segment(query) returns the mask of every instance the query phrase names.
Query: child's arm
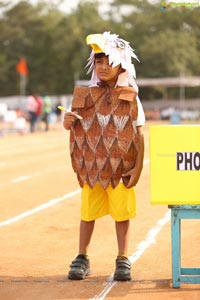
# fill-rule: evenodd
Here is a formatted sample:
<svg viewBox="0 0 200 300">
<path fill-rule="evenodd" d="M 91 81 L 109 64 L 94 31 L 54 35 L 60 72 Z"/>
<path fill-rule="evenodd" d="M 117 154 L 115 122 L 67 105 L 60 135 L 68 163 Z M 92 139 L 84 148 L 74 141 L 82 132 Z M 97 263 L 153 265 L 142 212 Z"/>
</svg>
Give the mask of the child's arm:
<svg viewBox="0 0 200 300">
<path fill-rule="evenodd" d="M 129 188 L 132 187 L 136 185 L 140 177 L 143 166 L 144 150 L 144 137 L 142 131 L 142 127 L 140 126 L 137 127 L 138 141 L 138 153 L 136 161 L 136 163 L 133 169 L 130 170 L 121 176 L 130 176 L 130 179 L 127 186 L 125 187 Z"/>
</svg>

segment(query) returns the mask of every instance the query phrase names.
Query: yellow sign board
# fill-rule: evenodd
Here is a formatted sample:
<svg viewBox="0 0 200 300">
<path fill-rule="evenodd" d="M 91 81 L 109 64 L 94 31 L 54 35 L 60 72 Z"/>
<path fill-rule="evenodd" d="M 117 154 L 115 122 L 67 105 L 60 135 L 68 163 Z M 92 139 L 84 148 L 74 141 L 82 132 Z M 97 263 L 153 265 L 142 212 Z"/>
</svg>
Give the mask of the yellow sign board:
<svg viewBox="0 0 200 300">
<path fill-rule="evenodd" d="M 177 205 L 194 204 L 200 204 L 200 125 L 154 125 L 150 127 L 150 178 L 151 200 L 151 204 L 172 204 Z"/>
</svg>

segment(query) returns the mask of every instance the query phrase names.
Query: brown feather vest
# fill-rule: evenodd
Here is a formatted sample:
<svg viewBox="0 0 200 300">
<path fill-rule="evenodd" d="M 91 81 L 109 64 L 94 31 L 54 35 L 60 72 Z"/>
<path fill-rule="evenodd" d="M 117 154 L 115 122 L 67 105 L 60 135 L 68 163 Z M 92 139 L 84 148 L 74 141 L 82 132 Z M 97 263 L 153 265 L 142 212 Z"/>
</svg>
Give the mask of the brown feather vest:
<svg viewBox="0 0 200 300">
<path fill-rule="evenodd" d="M 112 89 L 97 87 L 75 87 L 72 104 L 72 110 L 77 112 L 84 118 L 81 120 L 77 119 L 72 125 L 70 135 L 70 150 L 73 169 L 77 175 L 78 180 L 81 187 L 86 182 L 92 189 L 96 183 L 100 183 L 105 190 L 110 183 L 114 189 L 122 178 L 122 174 L 134 167 L 137 155 L 138 143 L 135 121 L 137 120 L 138 111 L 136 97 L 137 94 L 132 87 L 119 87 Z M 125 185 L 128 183 L 129 178 L 123 176 L 123 181 Z"/>
</svg>

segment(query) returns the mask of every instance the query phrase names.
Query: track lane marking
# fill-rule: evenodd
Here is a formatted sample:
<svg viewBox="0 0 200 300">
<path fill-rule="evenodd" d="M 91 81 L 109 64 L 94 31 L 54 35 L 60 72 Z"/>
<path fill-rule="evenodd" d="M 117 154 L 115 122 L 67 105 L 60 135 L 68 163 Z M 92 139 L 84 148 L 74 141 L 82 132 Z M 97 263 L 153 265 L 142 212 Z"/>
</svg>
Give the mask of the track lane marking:
<svg viewBox="0 0 200 300">
<path fill-rule="evenodd" d="M 14 223 L 24 218 L 29 216 L 46 209 L 50 207 L 66 200 L 76 195 L 80 194 L 81 190 L 82 189 L 78 189 L 74 191 L 66 194 L 64 196 L 57 198 L 51 200 L 32 209 L 26 211 L 14 217 L 1 222 L 0 223 L 0 227 L 4 227 Z"/>
<path fill-rule="evenodd" d="M 11 181 L 7 183 L 10 183 L 16 183 L 30 179 L 30 177 L 34 177 L 33 176 L 23 175 L 25 176 L 21 176 L 14 179 L 10 180 Z M 6 183 L 4 184 L 5 186 L 6 184 Z"/>
<path fill-rule="evenodd" d="M 58 170 L 66 169 L 67 167 L 63 165 L 61 166 L 56 168 L 46 169 L 45 171 L 39 172 L 35 172 L 28 175 L 24 175 L 11 179 L 8 181 L 0 183 L 0 187 L 5 186 L 10 184 L 14 184 L 28 180 L 34 178 L 32 177 L 42 176 L 44 174 L 51 172 L 60 171 Z"/>
</svg>

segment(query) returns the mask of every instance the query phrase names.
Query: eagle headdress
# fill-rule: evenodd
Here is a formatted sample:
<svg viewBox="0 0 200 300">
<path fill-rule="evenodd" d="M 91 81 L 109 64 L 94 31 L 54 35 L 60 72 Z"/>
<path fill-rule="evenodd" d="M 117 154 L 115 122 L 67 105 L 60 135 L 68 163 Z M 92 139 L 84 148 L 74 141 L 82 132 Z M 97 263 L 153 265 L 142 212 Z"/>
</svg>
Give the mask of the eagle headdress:
<svg viewBox="0 0 200 300">
<path fill-rule="evenodd" d="M 109 32 L 105 32 L 102 34 L 91 34 L 87 36 L 86 40 L 87 44 L 91 46 L 92 50 L 90 55 L 88 59 L 88 62 L 86 66 L 88 69 L 88 73 L 92 72 L 91 82 L 89 83 L 93 86 L 96 85 L 100 81 L 95 71 L 94 65 L 95 63 L 95 54 L 100 53 L 105 53 L 106 56 L 108 56 L 109 64 L 113 67 L 121 64 L 122 69 L 125 71 L 119 75 L 118 80 L 116 86 L 133 86 L 137 93 L 138 92 L 138 88 L 135 80 L 136 76 L 135 68 L 132 62 L 132 58 L 133 58 L 139 61 L 133 50 L 128 42 L 122 39 L 117 35 Z"/>
</svg>

